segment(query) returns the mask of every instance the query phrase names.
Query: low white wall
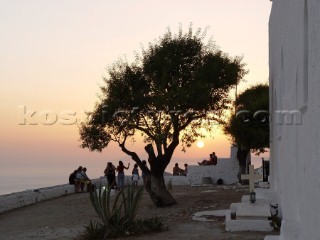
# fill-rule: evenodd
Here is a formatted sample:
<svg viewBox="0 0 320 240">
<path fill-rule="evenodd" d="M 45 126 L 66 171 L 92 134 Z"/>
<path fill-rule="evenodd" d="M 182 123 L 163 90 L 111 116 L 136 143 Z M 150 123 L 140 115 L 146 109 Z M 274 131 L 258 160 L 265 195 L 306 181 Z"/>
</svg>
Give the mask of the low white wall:
<svg viewBox="0 0 320 240">
<path fill-rule="evenodd" d="M 173 176 L 164 176 L 165 182 L 167 185 L 170 180 L 172 184 L 173 185 L 189 185 L 189 186 L 191 185 L 190 178 L 186 176 L 175 176 L 171 175 Z"/>
<path fill-rule="evenodd" d="M 66 185 L 51 186 L 53 187 L 35 189 L 33 190 L 3 195 L 0 196 L 0 213 L 1 213 L 17 208 L 37 203 L 38 202 L 45 200 L 50 199 L 68 194 L 73 193 L 74 193 L 74 187 L 73 185 L 65 184 Z"/>
<path fill-rule="evenodd" d="M 205 177 L 209 177 L 211 178 L 213 183 L 216 183 L 219 178 L 223 179 L 224 184 L 232 184 L 238 182 L 237 174 L 238 174 L 239 169 L 239 165 L 238 160 L 234 159 L 218 159 L 218 161 L 217 165 L 199 166 L 188 166 L 188 178 L 190 179 L 191 185 L 197 185 L 202 184 L 202 178 Z"/>
<path fill-rule="evenodd" d="M 224 184 L 233 184 L 238 182 L 237 175 L 239 171 L 239 164 L 238 160 L 236 156 L 237 152 L 237 148 L 232 146 L 230 150 L 230 158 L 218 158 L 217 165 L 207 165 L 203 166 L 197 165 L 188 165 L 188 176 L 165 176 L 166 184 L 170 179 L 173 185 L 189 185 L 194 186 L 202 184 L 202 177 L 211 177 L 212 183 L 216 183 L 218 179 L 223 179 Z"/>
<path fill-rule="evenodd" d="M 19 192 L 3 195 L 0 196 L 0 213 L 1 213 L 17 208 L 37 203 L 38 202 L 58 197 L 69 194 L 73 194 L 75 191 L 74 185 L 66 184 L 61 185 L 53 186 L 50 187 L 41 188 L 23 191 L 24 192 Z M 101 178 L 92 180 L 94 184 L 101 184 L 102 186 L 106 186 L 106 178 Z"/>
</svg>

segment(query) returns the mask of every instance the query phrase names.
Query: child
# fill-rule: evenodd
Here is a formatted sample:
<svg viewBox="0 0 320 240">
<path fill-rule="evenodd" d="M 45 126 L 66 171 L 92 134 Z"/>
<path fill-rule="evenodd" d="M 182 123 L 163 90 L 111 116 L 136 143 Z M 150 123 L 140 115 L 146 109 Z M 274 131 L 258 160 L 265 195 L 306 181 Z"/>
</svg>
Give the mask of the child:
<svg viewBox="0 0 320 240">
<path fill-rule="evenodd" d="M 138 185 L 139 175 L 138 166 L 139 165 L 135 164 L 133 169 L 132 172 L 132 181 L 133 181 L 132 183 L 134 187 L 137 187 Z"/>
</svg>

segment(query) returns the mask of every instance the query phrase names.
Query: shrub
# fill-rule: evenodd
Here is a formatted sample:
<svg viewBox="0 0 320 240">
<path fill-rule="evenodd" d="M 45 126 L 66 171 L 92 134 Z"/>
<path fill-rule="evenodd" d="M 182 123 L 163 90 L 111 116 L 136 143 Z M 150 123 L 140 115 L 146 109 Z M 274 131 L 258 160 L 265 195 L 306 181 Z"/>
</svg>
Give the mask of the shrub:
<svg viewBox="0 0 320 240">
<path fill-rule="evenodd" d="M 91 220 L 89 226 L 84 227 L 86 228 L 86 230 L 85 239 L 92 240 L 98 240 L 103 239 L 103 238 L 105 234 L 105 226 L 102 224 L 97 222 L 93 223 Z"/>
<path fill-rule="evenodd" d="M 156 217 L 150 217 L 152 218 L 142 219 L 138 219 L 135 224 L 135 233 L 138 234 L 143 233 L 158 232 L 162 231 L 167 230 L 167 228 L 164 223 L 164 221 L 162 218 Z"/>
<path fill-rule="evenodd" d="M 94 222 L 90 221 L 90 225 L 86 227 L 86 233 L 84 236 L 85 239 L 90 240 L 106 239 L 112 237 L 121 237 L 136 234 L 155 232 L 166 230 L 163 218 L 153 217 L 145 219 L 136 219 L 137 212 L 143 193 L 143 187 L 136 188 L 129 186 L 118 192 L 113 202 L 110 201 L 111 194 L 111 189 L 106 189 L 102 190 L 96 191 L 90 193 L 90 200 L 102 223 Z"/>
<path fill-rule="evenodd" d="M 101 220 L 103 224 L 102 224 L 105 231 L 104 237 L 122 236 L 130 234 L 132 226 L 135 224 L 135 220 L 140 201 L 143 193 L 143 187 L 135 188 L 129 186 L 124 189 L 118 192 L 112 204 L 111 205 L 110 197 L 111 189 L 107 189 L 101 190 L 101 186 L 99 191 L 95 191 L 90 193 L 90 200 L 94 208 Z M 96 235 L 92 233 L 99 232 L 97 229 L 99 227 L 91 223 L 87 229 L 87 233 L 89 230 L 91 235 Z"/>
</svg>

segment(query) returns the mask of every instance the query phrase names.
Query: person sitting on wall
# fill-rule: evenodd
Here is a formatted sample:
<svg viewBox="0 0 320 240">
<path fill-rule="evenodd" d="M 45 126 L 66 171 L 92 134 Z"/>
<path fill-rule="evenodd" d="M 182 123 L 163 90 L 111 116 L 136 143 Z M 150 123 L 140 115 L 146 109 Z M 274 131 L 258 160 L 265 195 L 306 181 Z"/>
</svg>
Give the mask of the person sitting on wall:
<svg viewBox="0 0 320 240">
<path fill-rule="evenodd" d="M 208 160 L 204 159 L 202 162 L 198 162 L 199 165 L 210 165 L 210 160 Z M 209 159 L 211 158 L 212 154 L 210 154 Z"/>
<path fill-rule="evenodd" d="M 210 165 L 216 165 L 217 163 L 217 157 L 215 153 L 216 152 L 212 152 L 210 159 Z"/>
<path fill-rule="evenodd" d="M 71 185 L 75 185 L 76 173 L 77 175 L 78 170 L 76 170 L 78 169 L 74 170 L 74 172 L 69 175 L 69 184 Z"/>
<path fill-rule="evenodd" d="M 176 163 L 174 168 L 173 169 L 173 175 L 183 175 L 184 172 L 183 169 L 179 168 L 178 163 Z"/>
<path fill-rule="evenodd" d="M 198 162 L 199 165 L 216 165 L 217 163 L 217 155 L 216 157 L 215 152 L 213 152 L 213 153 L 209 155 L 209 160 L 204 159 L 202 162 Z"/>
<path fill-rule="evenodd" d="M 83 175 L 81 174 L 82 170 L 82 166 L 79 166 L 77 171 L 75 181 L 74 179 L 75 183 L 75 192 L 82 192 L 85 184 L 82 182 L 83 178 Z"/>
<path fill-rule="evenodd" d="M 85 167 L 79 166 L 76 176 L 75 183 L 76 188 L 76 192 L 82 192 L 84 191 L 84 187 L 87 186 L 87 191 L 89 192 L 91 188 L 91 181 L 88 177 L 86 173 L 86 169 L 87 170 Z"/>
<path fill-rule="evenodd" d="M 83 177 L 84 178 L 80 181 L 83 182 L 87 187 L 87 192 L 90 192 L 91 188 L 91 181 L 88 177 L 86 173 L 87 169 L 88 168 L 84 167 L 81 172 L 81 174 Z M 82 190 L 83 192 L 83 189 Z"/>
</svg>

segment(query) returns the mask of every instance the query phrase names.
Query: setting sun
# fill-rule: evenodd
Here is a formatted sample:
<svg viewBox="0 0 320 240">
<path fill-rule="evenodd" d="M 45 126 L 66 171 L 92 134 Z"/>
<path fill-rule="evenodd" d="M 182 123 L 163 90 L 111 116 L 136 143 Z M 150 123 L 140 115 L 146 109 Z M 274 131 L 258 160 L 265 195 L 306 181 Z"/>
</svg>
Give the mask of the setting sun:
<svg viewBox="0 0 320 240">
<path fill-rule="evenodd" d="M 202 141 L 198 141 L 197 144 L 198 149 L 199 148 L 203 148 L 204 146 L 204 142 Z"/>
</svg>

